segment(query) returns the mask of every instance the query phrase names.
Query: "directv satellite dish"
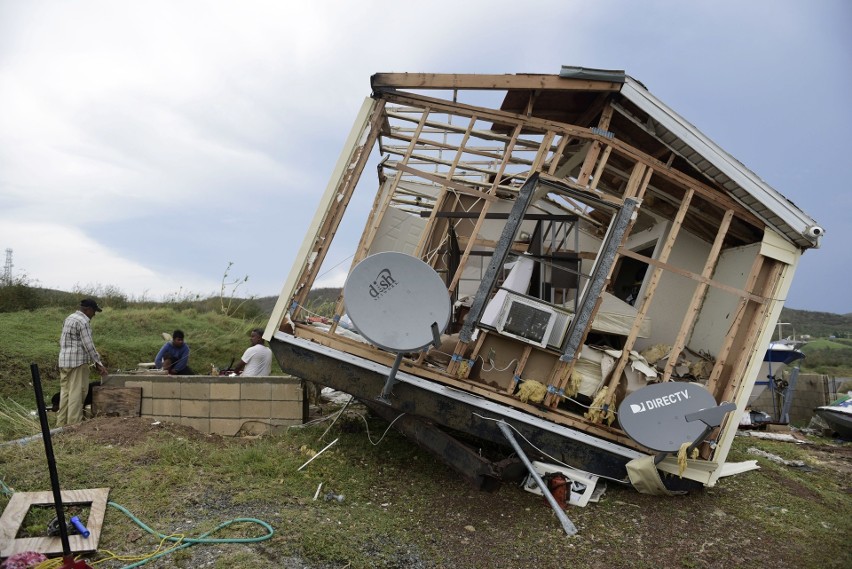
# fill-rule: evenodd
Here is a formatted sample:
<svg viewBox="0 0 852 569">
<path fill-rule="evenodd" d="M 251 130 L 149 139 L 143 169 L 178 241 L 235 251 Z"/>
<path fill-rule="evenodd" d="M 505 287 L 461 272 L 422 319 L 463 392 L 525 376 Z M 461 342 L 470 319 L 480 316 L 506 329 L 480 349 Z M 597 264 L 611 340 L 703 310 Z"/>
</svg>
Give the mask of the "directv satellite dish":
<svg viewBox="0 0 852 569">
<path fill-rule="evenodd" d="M 736 408 L 732 402 L 718 406 L 712 394 L 699 384 L 670 381 L 651 385 L 633 392 L 624 399 L 618 409 L 618 416 L 621 427 L 631 439 L 651 449 L 666 453 L 676 453 L 684 442 L 699 443 L 712 428 L 720 425 L 725 413 Z"/>
<path fill-rule="evenodd" d="M 451 310 L 449 294 L 441 278 L 429 265 L 414 257 L 399 252 L 383 252 L 368 257 L 356 265 L 349 275 L 344 286 L 344 298 L 347 314 L 360 334 L 378 347 L 395 352 L 411 352 L 418 351 L 434 342 L 433 325 L 437 325 L 439 334 L 445 329 L 449 321 Z"/>
<path fill-rule="evenodd" d="M 343 291 L 346 311 L 354 326 L 362 336 L 380 348 L 398 353 L 379 400 L 385 400 L 389 394 L 404 353 L 418 351 L 431 344 L 439 345 L 441 333 L 449 322 L 451 307 L 448 291 L 440 277 L 429 265 L 414 257 L 399 252 L 383 252 L 368 257 L 356 265 L 347 278 Z"/>
</svg>

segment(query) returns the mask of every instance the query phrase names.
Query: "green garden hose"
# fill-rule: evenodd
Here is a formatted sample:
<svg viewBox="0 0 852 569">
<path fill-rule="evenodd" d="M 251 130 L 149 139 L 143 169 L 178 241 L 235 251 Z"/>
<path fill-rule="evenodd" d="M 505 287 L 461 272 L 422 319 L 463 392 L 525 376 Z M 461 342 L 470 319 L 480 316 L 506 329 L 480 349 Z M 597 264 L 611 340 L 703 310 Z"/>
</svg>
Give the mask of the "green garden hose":
<svg viewBox="0 0 852 569">
<path fill-rule="evenodd" d="M 196 538 L 187 538 L 163 535 L 150 528 L 121 505 L 108 501 L 108 505 L 122 512 L 140 527 L 149 533 L 163 540 L 181 543 L 181 545 L 156 554 L 122 568 L 129 569 L 141 566 L 155 559 L 196 544 L 246 543 L 255 543 L 270 539 L 274 534 L 273 528 L 267 523 L 261 520 L 253 518 L 237 518 L 221 523 L 213 529 L 200 535 Z M 217 531 L 236 523 L 255 523 L 266 529 L 268 533 L 259 537 L 241 538 L 211 538 L 207 537 Z"/>
</svg>

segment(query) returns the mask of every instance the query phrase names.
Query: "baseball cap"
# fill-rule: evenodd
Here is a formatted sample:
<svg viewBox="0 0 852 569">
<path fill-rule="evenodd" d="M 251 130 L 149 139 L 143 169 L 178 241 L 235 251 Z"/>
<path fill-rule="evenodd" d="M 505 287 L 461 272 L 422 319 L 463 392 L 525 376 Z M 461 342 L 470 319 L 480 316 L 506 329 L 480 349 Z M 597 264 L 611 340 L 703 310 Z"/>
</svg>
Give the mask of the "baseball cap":
<svg viewBox="0 0 852 569">
<path fill-rule="evenodd" d="M 101 312 L 102 310 L 94 300 L 90 299 L 83 299 L 80 303 L 80 307 L 88 308 L 92 308 L 97 312 Z"/>
</svg>

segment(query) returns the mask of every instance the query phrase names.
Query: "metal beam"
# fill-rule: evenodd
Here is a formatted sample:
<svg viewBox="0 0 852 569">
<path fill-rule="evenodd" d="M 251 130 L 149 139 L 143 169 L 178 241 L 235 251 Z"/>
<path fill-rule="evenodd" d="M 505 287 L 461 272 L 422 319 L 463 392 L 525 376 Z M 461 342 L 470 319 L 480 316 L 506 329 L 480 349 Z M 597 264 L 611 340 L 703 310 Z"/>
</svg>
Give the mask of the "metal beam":
<svg viewBox="0 0 852 569">
<path fill-rule="evenodd" d="M 598 299 L 601 295 L 625 233 L 631 223 L 631 219 L 640 200 L 632 198 L 626 198 L 622 207 L 614 217 L 603 246 L 596 262 L 589 281 L 584 291 L 579 311 L 571 321 L 562 346 L 562 353 L 560 360 L 568 362 L 573 361 L 582 341 L 588 324 L 591 318 Z"/>
<path fill-rule="evenodd" d="M 535 173 L 529 177 L 521 188 L 492 255 L 491 261 L 483 276 L 459 336 L 460 341 L 466 343 L 471 341 L 474 327 L 481 319 L 485 306 L 491 295 L 497 275 L 505 263 L 517 232 L 529 206 L 538 184 L 539 174 Z"/>
</svg>

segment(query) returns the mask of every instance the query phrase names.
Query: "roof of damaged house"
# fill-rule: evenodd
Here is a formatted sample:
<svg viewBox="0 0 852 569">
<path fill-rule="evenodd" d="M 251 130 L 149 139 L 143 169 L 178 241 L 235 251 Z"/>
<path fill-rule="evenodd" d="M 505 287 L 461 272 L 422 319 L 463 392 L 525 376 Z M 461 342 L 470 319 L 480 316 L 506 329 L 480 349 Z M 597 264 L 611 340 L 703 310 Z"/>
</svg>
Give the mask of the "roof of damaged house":
<svg viewBox="0 0 852 569">
<path fill-rule="evenodd" d="M 413 90 L 506 91 L 499 110 L 590 129 L 591 133 L 615 140 L 622 140 L 643 151 L 662 168 L 681 171 L 725 193 L 760 220 L 802 249 L 818 247 L 824 231 L 817 222 L 646 89 L 643 84 L 622 71 L 563 66 L 558 75 L 534 74 L 496 75 L 468 74 L 378 73 L 370 79 L 374 92 L 393 90 Z M 597 126 L 597 119 L 607 103 L 615 110 L 609 128 L 603 132 Z M 493 123 L 492 130 L 506 133 L 510 125 Z"/>
</svg>

